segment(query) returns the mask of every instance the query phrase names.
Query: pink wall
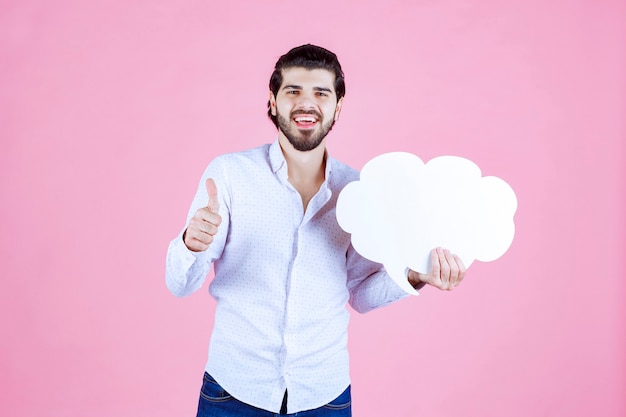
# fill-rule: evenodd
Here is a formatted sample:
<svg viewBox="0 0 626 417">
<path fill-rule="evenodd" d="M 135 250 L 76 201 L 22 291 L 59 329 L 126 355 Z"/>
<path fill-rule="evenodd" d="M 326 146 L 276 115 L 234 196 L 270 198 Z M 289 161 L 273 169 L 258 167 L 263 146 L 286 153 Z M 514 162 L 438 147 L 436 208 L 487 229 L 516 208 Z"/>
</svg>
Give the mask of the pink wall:
<svg viewBox="0 0 626 417">
<path fill-rule="evenodd" d="M 364 316 L 354 314 L 350 334 L 355 416 L 590 416 L 623 417 L 626 413 L 625 218 L 626 6 L 623 1 L 410 1 L 370 2 L 322 0 L 312 3 L 269 1 L 241 5 L 234 2 L 90 0 L 3 0 L 0 4 L 0 171 L 1 213 L 0 416 L 193 416 L 215 307 L 205 289 L 186 299 L 175 299 L 164 286 L 164 256 L 168 242 L 181 228 L 200 173 L 213 156 L 272 141 L 276 133 L 264 114 L 269 73 L 277 57 L 291 47 L 309 41 L 337 51 L 347 75 L 347 94 L 342 118 L 329 139 L 332 154 L 358 168 L 381 152 L 404 150 L 426 159 L 445 154 L 461 155 L 479 163 L 485 175 L 499 175 L 515 188 L 519 202 L 516 239 L 506 256 L 491 264 L 474 263 L 462 287 L 449 294 L 426 289 L 421 296 Z"/>
</svg>

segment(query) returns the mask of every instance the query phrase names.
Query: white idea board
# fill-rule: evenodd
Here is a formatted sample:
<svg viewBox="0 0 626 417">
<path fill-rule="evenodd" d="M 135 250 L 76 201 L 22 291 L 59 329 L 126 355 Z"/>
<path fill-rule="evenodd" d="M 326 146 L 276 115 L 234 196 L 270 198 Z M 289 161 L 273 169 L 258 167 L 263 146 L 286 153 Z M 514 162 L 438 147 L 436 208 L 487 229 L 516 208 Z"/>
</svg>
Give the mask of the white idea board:
<svg viewBox="0 0 626 417">
<path fill-rule="evenodd" d="M 443 156 L 435 158 L 426 163 L 411 153 L 395 152 L 381 155 L 369 161 L 361 171 L 360 180 L 348 184 L 339 194 L 336 212 L 339 225 L 351 235 L 353 247 L 364 257 L 383 264 L 392 279 L 408 292 L 414 292 L 406 280 L 407 268 L 424 273 L 430 270 L 430 251 L 437 247 L 443 247 L 457 254 L 467 268 L 476 260 L 487 262 L 495 260 L 504 254 L 512 243 L 515 230 L 514 217 L 517 207 L 516 195 L 510 186 L 502 179 L 492 176 L 482 177 L 480 168 L 470 160 L 454 156 Z"/>
</svg>

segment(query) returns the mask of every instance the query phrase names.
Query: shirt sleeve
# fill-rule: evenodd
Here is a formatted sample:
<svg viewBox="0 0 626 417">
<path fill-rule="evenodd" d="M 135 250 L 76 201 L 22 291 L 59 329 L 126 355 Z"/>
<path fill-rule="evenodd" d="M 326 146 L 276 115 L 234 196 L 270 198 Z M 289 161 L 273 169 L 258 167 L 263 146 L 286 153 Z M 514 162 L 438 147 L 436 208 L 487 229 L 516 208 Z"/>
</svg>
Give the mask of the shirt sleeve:
<svg viewBox="0 0 626 417">
<path fill-rule="evenodd" d="M 188 212 L 185 228 L 169 243 L 166 260 L 166 287 L 176 296 L 183 297 L 191 294 L 201 288 L 211 268 L 211 264 L 220 257 L 224 249 L 227 234 L 229 227 L 229 205 L 230 201 L 226 178 L 220 159 L 216 159 L 207 168 L 203 174 L 199 183 L 198 188 Z M 208 249 L 202 252 L 194 252 L 189 250 L 184 243 L 182 236 L 190 220 L 198 209 L 207 205 L 208 201 L 208 195 L 205 183 L 207 178 L 214 178 L 218 192 L 219 213 L 222 218 L 218 231 Z"/>
<path fill-rule="evenodd" d="M 354 248 L 350 245 L 347 256 L 347 283 L 350 294 L 349 303 L 358 313 L 365 313 L 374 309 L 385 306 L 412 295 L 418 295 L 417 291 L 410 293 L 406 292 L 396 283 L 391 278 L 387 273 L 382 265 L 368 260 L 359 255 Z"/>
</svg>

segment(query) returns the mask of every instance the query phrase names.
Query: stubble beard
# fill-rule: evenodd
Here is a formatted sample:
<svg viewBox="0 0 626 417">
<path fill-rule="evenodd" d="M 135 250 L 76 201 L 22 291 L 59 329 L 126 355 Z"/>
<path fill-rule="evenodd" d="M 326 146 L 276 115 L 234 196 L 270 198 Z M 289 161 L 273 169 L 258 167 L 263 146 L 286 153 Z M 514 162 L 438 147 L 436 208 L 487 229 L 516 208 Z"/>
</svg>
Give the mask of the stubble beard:
<svg viewBox="0 0 626 417">
<path fill-rule="evenodd" d="M 292 114 L 288 120 L 278 112 L 277 119 L 279 130 L 283 133 L 290 143 L 296 150 L 306 152 L 317 148 L 332 129 L 334 125 L 334 118 L 325 124 L 320 114 L 316 112 L 298 112 L 298 114 L 313 114 L 317 117 L 321 124 L 320 129 L 310 130 L 300 130 L 295 126 L 291 126 Z"/>
</svg>

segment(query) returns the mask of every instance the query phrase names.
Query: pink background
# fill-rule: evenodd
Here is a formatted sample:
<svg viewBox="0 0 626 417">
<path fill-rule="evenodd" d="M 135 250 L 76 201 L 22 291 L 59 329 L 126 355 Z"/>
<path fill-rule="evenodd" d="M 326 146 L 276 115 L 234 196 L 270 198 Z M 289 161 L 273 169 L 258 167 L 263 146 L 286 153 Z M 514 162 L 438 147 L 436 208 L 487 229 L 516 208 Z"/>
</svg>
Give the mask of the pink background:
<svg viewBox="0 0 626 417">
<path fill-rule="evenodd" d="M 1 215 L 0 416 L 194 416 L 215 305 L 204 288 L 189 298 L 175 299 L 164 287 L 164 260 L 167 244 L 181 229 L 201 171 L 214 156 L 272 141 L 277 134 L 265 115 L 268 79 L 276 58 L 293 46 L 312 41 L 338 53 L 347 76 L 347 94 L 342 117 L 329 139 L 332 155 L 358 168 L 379 153 L 401 150 L 415 153 L 425 161 L 443 154 L 459 155 L 475 161 L 486 175 L 501 176 L 515 189 L 519 202 L 516 238 L 508 253 L 494 263 L 474 263 L 463 285 L 452 293 L 424 290 L 421 296 L 363 316 L 354 313 L 350 333 L 355 416 L 597 416 L 626 416 L 625 212 L 626 8 L 624 1 L 425 1 L 230 2 L 119 0 L 1 0 L 0 5 L 0 169 Z"/>
</svg>

